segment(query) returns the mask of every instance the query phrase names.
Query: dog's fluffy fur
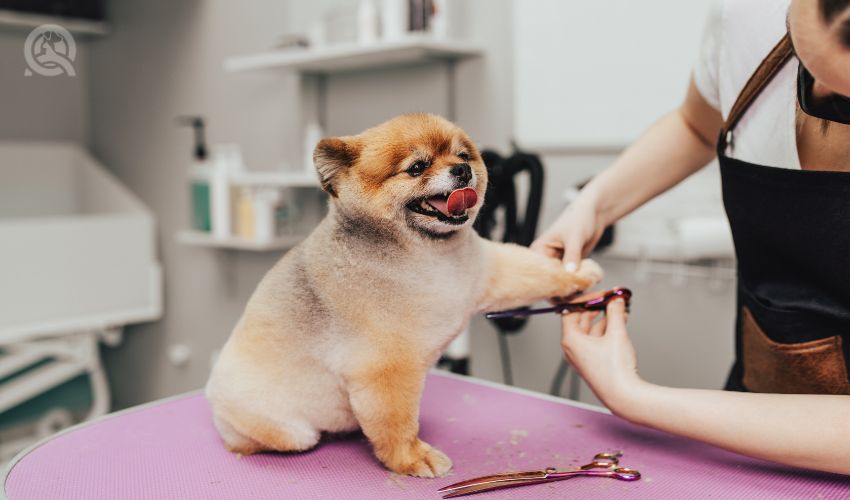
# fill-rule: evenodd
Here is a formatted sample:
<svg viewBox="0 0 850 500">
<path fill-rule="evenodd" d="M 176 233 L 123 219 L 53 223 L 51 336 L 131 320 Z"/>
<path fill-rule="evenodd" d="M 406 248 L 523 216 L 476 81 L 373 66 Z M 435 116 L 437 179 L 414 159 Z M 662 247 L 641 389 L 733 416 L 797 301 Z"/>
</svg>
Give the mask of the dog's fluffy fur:
<svg viewBox="0 0 850 500">
<path fill-rule="evenodd" d="M 300 451 L 316 446 L 321 434 L 362 430 L 372 445 L 375 455 L 393 472 L 428 477 L 444 475 L 452 466 L 447 456 L 418 438 L 419 401 L 426 375 L 448 343 L 463 330 L 472 315 L 484 310 L 511 308 L 589 288 L 601 278 L 601 271 L 593 261 L 584 261 L 576 273 L 568 273 L 559 262 L 515 245 L 493 243 L 478 237 L 471 227 L 486 191 L 487 171 L 472 141 L 459 127 L 435 115 L 415 114 L 398 117 L 355 136 L 325 139 L 316 148 L 314 159 L 323 187 L 331 196 L 330 213 L 306 240 L 290 251 L 263 277 L 214 367 L 207 389 L 216 425 L 228 449 L 244 455 L 267 450 Z M 423 213 L 423 200 L 468 185 L 480 195 L 477 204 L 460 217 Z M 468 181 L 450 172 L 451 167 L 468 163 L 473 174 Z M 407 169 L 418 161 L 425 166 L 420 175 Z"/>
</svg>

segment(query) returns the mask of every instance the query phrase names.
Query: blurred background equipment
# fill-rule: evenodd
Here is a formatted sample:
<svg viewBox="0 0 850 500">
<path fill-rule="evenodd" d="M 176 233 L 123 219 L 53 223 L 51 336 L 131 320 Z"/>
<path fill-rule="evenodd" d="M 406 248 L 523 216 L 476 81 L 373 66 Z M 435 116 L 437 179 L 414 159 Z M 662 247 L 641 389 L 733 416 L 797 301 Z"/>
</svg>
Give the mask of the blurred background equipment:
<svg viewBox="0 0 850 500">
<path fill-rule="evenodd" d="M 128 190 L 79 146 L 65 143 L 0 141 L 0 277 L 0 371 L 0 414 L 81 375 L 88 375 L 93 398 L 87 419 L 110 411 L 110 395 L 99 352 L 99 342 L 118 345 L 123 325 L 158 319 L 162 311 L 161 269 L 156 257 L 154 220 L 150 211 Z M 71 424 L 70 412 L 58 413 L 59 406 L 42 415 L 31 434 L 0 444 L 0 455 L 5 456 L 60 425 Z"/>
</svg>

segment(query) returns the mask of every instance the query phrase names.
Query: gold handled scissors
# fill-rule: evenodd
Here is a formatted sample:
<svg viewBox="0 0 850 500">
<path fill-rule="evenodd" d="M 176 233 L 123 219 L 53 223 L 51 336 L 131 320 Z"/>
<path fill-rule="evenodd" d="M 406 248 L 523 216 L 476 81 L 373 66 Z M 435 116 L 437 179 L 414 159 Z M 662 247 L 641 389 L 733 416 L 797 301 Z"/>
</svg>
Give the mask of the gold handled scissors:
<svg viewBox="0 0 850 500">
<path fill-rule="evenodd" d="M 564 470 L 558 470 L 554 468 L 547 468 L 542 470 L 521 472 L 512 472 L 479 477 L 456 483 L 442 488 L 438 491 L 444 494 L 443 498 L 450 498 L 499 489 L 557 481 L 581 476 L 614 478 L 625 481 L 634 481 L 640 479 L 641 475 L 638 470 L 620 467 L 619 462 L 622 452 L 600 453 L 595 456 L 592 462 L 574 469 Z"/>
</svg>

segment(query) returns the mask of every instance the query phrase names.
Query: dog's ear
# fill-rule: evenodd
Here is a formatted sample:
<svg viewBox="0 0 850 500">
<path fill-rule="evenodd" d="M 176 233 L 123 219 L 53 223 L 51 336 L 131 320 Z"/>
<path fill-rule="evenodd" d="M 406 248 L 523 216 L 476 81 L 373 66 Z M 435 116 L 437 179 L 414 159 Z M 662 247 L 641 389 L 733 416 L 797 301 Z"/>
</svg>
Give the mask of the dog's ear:
<svg viewBox="0 0 850 500">
<path fill-rule="evenodd" d="M 325 138 L 318 143 L 313 153 L 314 165 L 318 172 L 322 189 L 332 196 L 337 197 L 335 182 L 338 174 L 351 167 L 358 159 L 360 152 L 360 147 L 353 138 L 345 137 L 341 138 Z"/>
</svg>

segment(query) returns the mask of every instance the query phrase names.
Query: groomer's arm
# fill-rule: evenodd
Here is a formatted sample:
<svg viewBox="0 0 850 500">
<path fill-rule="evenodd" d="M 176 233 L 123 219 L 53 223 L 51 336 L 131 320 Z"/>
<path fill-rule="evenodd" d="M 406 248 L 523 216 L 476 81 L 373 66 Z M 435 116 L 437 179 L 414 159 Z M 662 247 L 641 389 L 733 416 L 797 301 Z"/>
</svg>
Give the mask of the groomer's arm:
<svg viewBox="0 0 850 500">
<path fill-rule="evenodd" d="M 597 176 L 583 189 L 578 197 L 534 243 L 532 249 L 576 264 L 594 247 L 605 227 L 621 218 L 652 198 L 672 187 L 710 162 L 715 157 L 715 143 L 722 125 L 722 117 L 702 96 L 691 79 L 685 100 L 680 108 L 664 116 L 652 126 L 608 168 Z"/>
<path fill-rule="evenodd" d="M 743 393 L 713 390 L 682 389 L 659 386 L 645 383 L 634 396 L 621 402 L 617 413 L 636 423 L 706 442 L 738 453 L 789 465 L 850 475 L 850 396 Z"/>
<path fill-rule="evenodd" d="M 627 334 L 625 313 L 621 300 L 610 304 L 606 318 L 591 326 L 593 315 L 589 313 L 564 316 L 562 344 L 566 355 L 598 397 L 614 414 L 632 422 L 701 441 L 742 454 L 793 466 L 850 475 L 850 396 L 765 394 L 674 388 L 655 385 L 642 380 L 638 375 L 634 350 Z"/>
</svg>

